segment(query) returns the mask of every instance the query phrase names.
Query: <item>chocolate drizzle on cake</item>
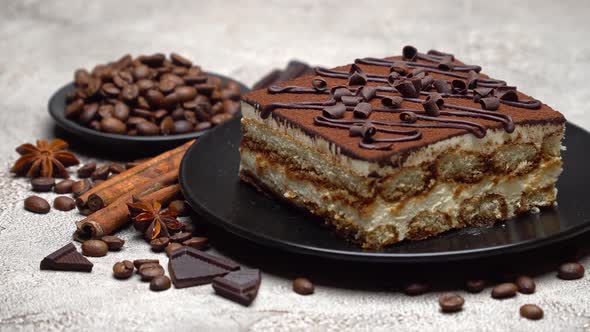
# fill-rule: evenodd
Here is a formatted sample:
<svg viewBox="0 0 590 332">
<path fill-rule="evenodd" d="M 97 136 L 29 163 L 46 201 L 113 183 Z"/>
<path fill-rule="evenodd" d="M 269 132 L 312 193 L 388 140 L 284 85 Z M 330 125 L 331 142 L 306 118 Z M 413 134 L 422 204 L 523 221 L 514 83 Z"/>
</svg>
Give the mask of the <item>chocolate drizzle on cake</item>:
<svg viewBox="0 0 590 332">
<path fill-rule="evenodd" d="M 418 52 L 413 46 L 406 46 L 403 50 L 402 60 L 394 60 L 370 58 L 357 59 L 348 72 L 322 68 L 315 68 L 317 76 L 312 79 L 311 87 L 297 86 L 272 86 L 267 89 L 270 94 L 278 94 L 282 93 L 327 95 L 325 101 L 277 102 L 264 105 L 261 110 L 261 118 L 267 118 L 275 108 L 321 110 L 323 115 L 314 117 L 314 125 L 348 130 L 351 137 L 360 137 L 359 146 L 364 149 L 389 150 L 394 143 L 419 140 L 423 137 L 420 128 L 446 128 L 463 129 L 482 139 L 486 134 L 486 126 L 466 119 L 481 119 L 494 121 L 500 123 L 506 132 L 512 133 L 516 127 L 510 115 L 501 112 L 501 104 L 524 109 L 539 109 L 542 105 L 537 99 L 519 100 L 515 87 L 509 86 L 503 81 L 480 76 L 481 66 L 456 63 L 453 54 L 432 50 L 425 54 Z M 399 121 L 372 120 L 370 115 L 378 112 L 399 113 Z M 389 75 L 376 74 L 367 72 L 359 65 L 367 65 L 389 67 Z M 452 104 L 447 102 L 448 98 L 471 99 L 478 108 Z M 344 85 L 330 86 L 324 78 L 347 80 Z M 423 109 L 403 108 L 404 103 L 420 104 Z M 370 101 L 375 98 L 380 99 L 382 107 L 371 106 Z M 352 112 L 352 119 L 344 119 L 346 112 Z M 442 74 L 444 78 L 434 78 L 430 73 Z M 378 86 L 367 85 L 368 82 L 380 83 Z M 377 132 L 386 134 L 378 137 Z"/>
</svg>

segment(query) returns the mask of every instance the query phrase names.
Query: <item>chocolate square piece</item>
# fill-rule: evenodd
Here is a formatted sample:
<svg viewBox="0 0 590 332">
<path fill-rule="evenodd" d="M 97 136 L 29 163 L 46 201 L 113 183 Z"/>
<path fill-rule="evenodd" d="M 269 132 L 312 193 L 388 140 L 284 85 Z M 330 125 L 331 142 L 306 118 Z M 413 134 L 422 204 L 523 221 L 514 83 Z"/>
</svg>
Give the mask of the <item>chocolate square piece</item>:
<svg viewBox="0 0 590 332">
<path fill-rule="evenodd" d="M 231 300 L 246 306 L 250 305 L 256 297 L 261 281 L 261 275 L 259 269 L 241 269 L 237 271 L 231 272 L 223 277 L 216 277 L 213 281 L 212 285 L 216 293 Z"/>
<path fill-rule="evenodd" d="M 173 251 L 169 260 L 169 271 L 172 281 L 176 288 L 182 288 L 200 285 L 210 283 L 216 277 L 225 275 L 231 271 L 237 270 L 241 267 L 236 263 L 230 260 L 216 256 L 211 255 L 196 249 L 189 247 L 182 247 Z"/>
<path fill-rule="evenodd" d="M 77 250 L 75 246 L 71 243 L 69 243 L 46 257 L 40 262 L 40 270 L 53 270 L 72 271 L 91 272 L 93 264 L 80 253 Z"/>
</svg>

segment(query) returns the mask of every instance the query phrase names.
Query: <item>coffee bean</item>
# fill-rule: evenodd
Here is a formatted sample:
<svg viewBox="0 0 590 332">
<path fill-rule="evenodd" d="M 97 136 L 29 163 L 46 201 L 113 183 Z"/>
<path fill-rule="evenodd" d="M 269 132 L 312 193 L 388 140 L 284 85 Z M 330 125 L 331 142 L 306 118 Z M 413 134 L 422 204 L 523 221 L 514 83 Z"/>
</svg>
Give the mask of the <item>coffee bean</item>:
<svg viewBox="0 0 590 332">
<path fill-rule="evenodd" d="M 544 314 L 543 310 L 538 306 L 533 304 L 525 304 L 520 307 L 520 315 L 525 318 L 532 320 L 538 320 L 542 318 L 543 318 Z"/>
<path fill-rule="evenodd" d="M 218 125 L 232 118 L 232 115 L 231 115 L 227 113 L 221 113 L 217 114 L 212 117 L 210 122 L 215 125 Z"/>
<path fill-rule="evenodd" d="M 102 91 L 105 95 L 110 96 L 118 96 L 119 92 L 120 94 L 120 89 L 115 86 L 114 84 L 110 83 L 105 83 L 102 87 Z"/>
<path fill-rule="evenodd" d="M 76 99 L 76 100 L 67 105 L 65 109 L 65 116 L 68 118 L 75 118 L 79 116 L 83 110 L 84 102 L 82 99 Z"/>
<path fill-rule="evenodd" d="M 168 257 L 170 257 L 171 253 L 175 250 L 179 248 L 183 247 L 183 245 L 179 243 L 169 243 L 165 250 Z"/>
<path fill-rule="evenodd" d="M 87 178 L 91 176 L 92 174 L 96 169 L 96 163 L 94 162 L 90 162 L 86 164 L 85 164 L 79 168 L 78 167 L 77 174 L 79 178 Z"/>
<path fill-rule="evenodd" d="M 292 287 L 293 291 L 301 295 L 309 295 L 314 293 L 314 286 L 312 282 L 306 278 L 300 277 L 301 278 L 296 278 L 293 282 Z"/>
<path fill-rule="evenodd" d="M 176 94 L 177 98 L 176 102 L 183 102 L 191 100 L 195 98 L 197 94 L 197 90 L 194 87 L 190 86 L 180 86 L 175 88 L 174 93 Z"/>
<path fill-rule="evenodd" d="M 102 130 L 108 133 L 121 134 L 125 134 L 127 130 L 127 127 L 125 123 L 120 120 L 113 117 L 109 117 L 102 119 L 100 123 Z"/>
<path fill-rule="evenodd" d="M 210 122 L 204 121 L 206 122 L 201 122 L 195 126 L 195 131 L 201 131 L 206 130 L 212 127 L 212 124 Z"/>
<path fill-rule="evenodd" d="M 50 206 L 48 202 L 44 199 L 38 196 L 31 196 L 27 198 L 26 198 L 24 202 L 24 208 L 29 211 L 32 212 L 40 214 L 45 214 L 49 212 L 50 210 Z"/>
<path fill-rule="evenodd" d="M 447 313 L 460 311 L 463 307 L 464 301 L 463 297 L 455 293 L 444 293 L 439 296 L 439 304 L 442 311 Z"/>
<path fill-rule="evenodd" d="M 176 87 L 176 83 L 174 81 L 170 80 L 161 80 L 159 83 L 158 87 L 160 91 L 164 93 L 168 93 L 172 92 L 175 88 Z"/>
<path fill-rule="evenodd" d="M 191 67 L 192 66 L 192 62 L 188 59 L 176 53 L 171 53 L 170 56 L 172 62 L 180 66 L 189 67 Z"/>
<path fill-rule="evenodd" d="M 105 180 L 107 179 L 109 174 L 110 174 L 110 169 L 109 165 L 104 165 L 99 167 L 92 173 L 91 178 L 94 180 Z"/>
<path fill-rule="evenodd" d="M 131 84 L 124 87 L 121 92 L 121 96 L 124 100 L 131 101 L 135 100 L 138 96 L 140 92 L 140 90 L 138 86 L 133 84 Z"/>
<path fill-rule="evenodd" d="M 132 72 L 132 74 L 135 79 L 136 80 L 140 80 L 148 78 L 150 75 L 150 68 L 144 65 L 140 65 L 140 66 L 135 67 Z"/>
<path fill-rule="evenodd" d="M 503 283 L 496 286 L 492 289 L 491 294 L 492 297 L 497 299 L 501 299 L 513 297 L 515 296 L 518 290 L 518 288 L 516 284 L 512 283 Z"/>
<path fill-rule="evenodd" d="M 153 278 L 150 283 L 150 289 L 153 291 L 161 291 L 169 289 L 171 286 L 171 279 L 164 275 L 160 276 L 158 276 Z"/>
<path fill-rule="evenodd" d="M 142 79 L 138 81 L 137 81 L 136 85 L 142 93 L 155 87 L 155 83 L 153 81 L 146 79 Z"/>
<path fill-rule="evenodd" d="M 175 200 L 171 202 L 170 201 L 168 208 L 173 211 L 179 216 L 187 216 L 189 212 L 189 208 L 185 201 L 183 200 Z"/>
<path fill-rule="evenodd" d="M 130 109 L 129 108 L 125 103 L 119 101 L 115 103 L 113 113 L 112 115 L 116 118 L 122 121 L 127 121 L 129 117 L 130 113 Z"/>
<path fill-rule="evenodd" d="M 179 120 L 174 122 L 173 131 L 173 133 L 177 134 L 181 134 L 186 133 L 192 131 L 194 127 L 192 123 L 186 120 Z"/>
<path fill-rule="evenodd" d="M 145 136 L 149 136 L 158 135 L 160 132 L 160 128 L 155 124 L 151 122 L 146 121 L 138 124 L 136 126 L 137 129 L 139 134 Z"/>
<path fill-rule="evenodd" d="M 405 294 L 407 295 L 414 296 L 423 294 L 429 291 L 430 289 L 430 285 L 420 282 L 413 282 L 405 285 L 403 289 Z"/>
<path fill-rule="evenodd" d="M 159 264 L 159 260 L 157 259 L 138 259 L 133 261 L 133 265 L 134 265 L 136 269 L 138 269 L 144 264 L 152 263 Z"/>
<path fill-rule="evenodd" d="M 59 196 L 54 199 L 53 206 L 56 209 L 62 211 L 69 211 L 73 210 L 76 206 L 75 200 L 67 196 Z"/>
<path fill-rule="evenodd" d="M 133 273 L 134 269 L 134 266 L 132 262 L 128 260 L 123 260 L 125 261 L 118 262 L 113 265 L 113 274 L 115 278 L 120 279 L 126 279 L 130 278 Z"/>
<path fill-rule="evenodd" d="M 149 281 L 156 277 L 160 276 L 164 276 L 165 272 L 162 266 L 156 263 L 145 263 L 147 264 L 142 264 L 139 269 L 139 273 L 141 277 L 141 280 L 145 281 Z"/>
<path fill-rule="evenodd" d="M 151 89 L 147 91 L 145 95 L 146 99 L 151 107 L 156 108 L 160 108 L 166 103 L 164 102 L 165 96 L 159 90 Z"/>
<path fill-rule="evenodd" d="M 54 192 L 60 194 L 72 193 L 72 187 L 75 181 L 67 179 L 59 182 L 54 186 Z"/>
<path fill-rule="evenodd" d="M 123 246 L 125 242 L 124 240 L 116 236 L 110 235 L 106 235 L 101 238 L 101 240 L 107 244 L 108 248 L 108 250 L 112 251 L 116 251 L 120 250 Z"/>
<path fill-rule="evenodd" d="M 585 273 L 585 269 L 580 263 L 574 262 L 569 262 L 560 265 L 558 272 L 558 278 L 565 280 L 572 280 L 579 279 L 583 277 Z"/>
<path fill-rule="evenodd" d="M 535 292 L 536 285 L 534 281 L 531 277 L 523 275 L 518 277 L 515 282 L 518 288 L 518 291 L 523 294 L 531 294 Z"/>
<path fill-rule="evenodd" d="M 173 131 L 174 127 L 174 121 L 172 117 L 168 116 L 161 121 L 160 126 L 160 132 L 165 135 L 167 135 L 169 134 Z"/>
<path fill-rule="evenodd" d="M 192 237 L 191 233 L 185 232 L 180 232 L 175 234 L 174 233 L 171 237 L 170 235 L 170 241 L 180 243 L 185 241 L 191 238 Z"/>
<path fill-rule="evenodd" d="M 92 183 L 87 179 L 83 179 L 83 180 L 75 182 L 72 187 L 73 196 L 77 198 L 92 188 Z"/>
<path fill-rule="evenodd" d="M 167 247 L 170 242 L 168 237 L 159 237 L 161 238 L 157 238 L 150 241 L 150 245 L 153 251 L 157 252 L 161 252 L 162 251 Z"/>
<path fill-rule="evenodd" d="M 207 247 L 208 245 L 208 238 L 204 237 L 193 237 L 181 243 L 184 244 L 182 245 L 198 249 L 203 249 Z"/>
<path fill-rule="evenodd" d="M 84 69 L 77 69 L 74 74 L 74 82 L 78 85 L 87 85 L 90 79 L 90 73 Z"/>
<path fill-rule="evenodd" d="M 114 112 L 114 107 L 111 105 L 101 105 L 98 110 L 98 114 L 101 119 L 107 118 L 112 116 Z"/>
<path fill-rule="evenodd" d="M 106 255 L 108 250 L 108 246 L 104 241 L 92 239 L 93 240 L 87 240 L 83 242 L 82 247 L 82 254 L 86 256 L 95 257 L 101 257 Z"/>
<path fill-rule="evenodd" d="M 55 182 L 54 178 L 50 177 L 39 177 L 31 180 L 32 190 L 36 192 L 47 192 L 51 191 L 51 190 L 55 184 Z"/>
<path fill-rule="evenodd" d="M 482 280 L 474 279 L 472 280 L 467 280 L 465 284 L 466 289 L 470 292 L 473 293 L 478 293 L 485 289 L 486 284 L 485 280 Z"/>
<path fill-rule="evenodd" d="M 161 65 L 164 61 L 165 59 L 165 55 L 161 53 L 156 53 L 152 55 L 146 55 L 138 57 L 139 61 L 151 67 L 157 67 Z"/>
</svg>

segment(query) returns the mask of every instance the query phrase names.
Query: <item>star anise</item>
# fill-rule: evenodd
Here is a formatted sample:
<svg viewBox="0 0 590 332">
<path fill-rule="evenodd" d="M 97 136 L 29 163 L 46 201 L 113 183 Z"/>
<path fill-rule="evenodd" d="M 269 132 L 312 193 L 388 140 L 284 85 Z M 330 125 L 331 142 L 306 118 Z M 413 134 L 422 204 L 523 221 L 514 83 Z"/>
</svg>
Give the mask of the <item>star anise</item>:
<svg viewBox="0 0 590 332">
<path fill-rule="evenodd" d="M 176 218 L 176 213 L 169 209 L 162 211 L 162 207 L 160 203 L 156 201 L 152 202 L 134 199 L 134 203 L 127 203 L 133 223 L 136 229 L 143 232 L 146 240 L 152 240 L 159 237 L 169 237 L 169 231 L 179 231 L 184 226 Z"/>
<path fill-rule="evenodd" d="M 67 167 L 79 164 L 79 160 L 70 152 L 65 150 L 68 148 L 68 143 L 60 139 L 55 139 L 50 142 L 46 140 L 37 140 L 36 145 L 28 143 L 19 146 L 16 150 L 21 156 L 11 168 L 11 172 L 15 173 L 20 176 L 35 177 L 55 177 L 68 178 L 69 175 L 66 169 Z"/>
</svg>

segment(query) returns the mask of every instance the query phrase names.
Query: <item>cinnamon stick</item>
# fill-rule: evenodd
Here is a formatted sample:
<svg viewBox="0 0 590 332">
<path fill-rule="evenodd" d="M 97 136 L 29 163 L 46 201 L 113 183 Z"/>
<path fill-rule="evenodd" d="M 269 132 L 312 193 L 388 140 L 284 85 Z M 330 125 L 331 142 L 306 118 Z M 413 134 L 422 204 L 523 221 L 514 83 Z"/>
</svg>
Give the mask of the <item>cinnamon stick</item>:
<svg viewBox="0 0 590 332">
<path fill-rule="evenodd" d="M 129 213 L 127 203 L 132 201 L 132 197 L 135 195 L 143 200 L 156 201 L 166 205 L 180 196 L 180 185 L 176 184 L 167 186 L 163 186 L 162 182 L 157 181 L 137 190 L 144 190 L 138 193 L 129 193 L 120 197 L 107 208 L 97 211 L 81 221 L 76 222 L 77 229 L 74 235 L 75 239 L 81 241 L 92 238 L 99 238 L 105 235 L 112 234 L 114 231 L 123 226 L 129 221 Z"/>
<path fill-rule="evenodd" d="M 193 140 L 182 145 L 174 149 L 161 154 L 119 174 L 93 188 L 76 199 L 76 205 L 80 211 L 85 211 L 89 210 L 92 212 L 97 211 L 111 204 L 118 198 L 144 184 L 152 182 L 154 178 L 173 170 L 178 170 L 181 161 L 184 154 L 188 148 L 195 141 Z"/>
</svg>

